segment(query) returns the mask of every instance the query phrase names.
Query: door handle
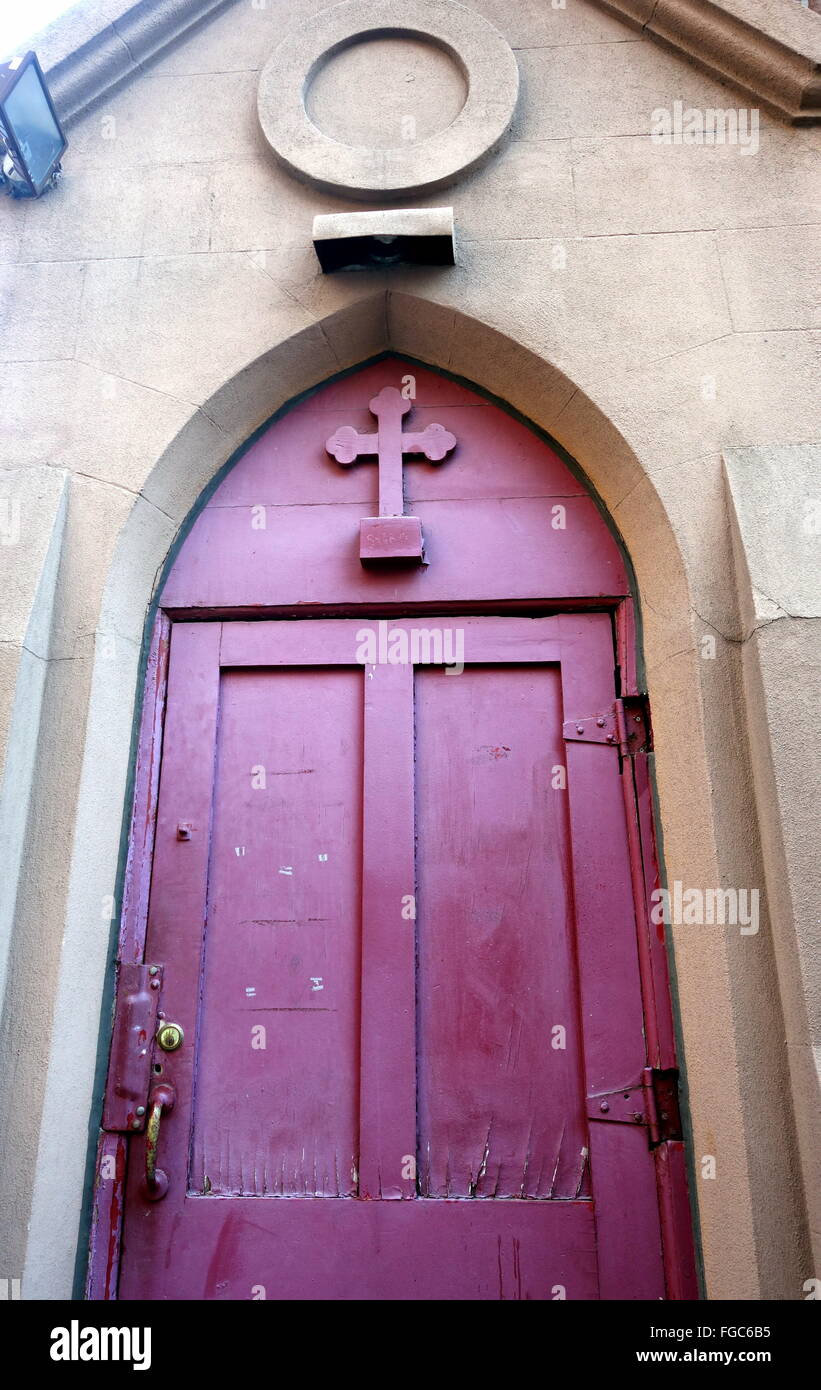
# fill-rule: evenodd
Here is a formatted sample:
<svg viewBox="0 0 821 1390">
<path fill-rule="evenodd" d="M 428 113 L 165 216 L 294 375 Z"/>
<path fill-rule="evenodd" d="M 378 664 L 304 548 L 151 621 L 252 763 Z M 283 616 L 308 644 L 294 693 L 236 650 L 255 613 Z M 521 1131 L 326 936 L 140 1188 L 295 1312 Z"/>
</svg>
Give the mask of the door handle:
<svg viewBox="0 0 821 1390">
<path fill-rule="evenodd" d="M 176 1097 L 174 1087 L 167 1083 L 160 1083 L 152 1089 L 149 1099 L 149 1114 L 146 1129 L 144 1195 L 151 1201 L 156 1201 L 165 1196 L 169 1184 L 167 1174 L 156 1165 L 157 1153 L 163 1109 L 172 1110 Z"/>
</svg>

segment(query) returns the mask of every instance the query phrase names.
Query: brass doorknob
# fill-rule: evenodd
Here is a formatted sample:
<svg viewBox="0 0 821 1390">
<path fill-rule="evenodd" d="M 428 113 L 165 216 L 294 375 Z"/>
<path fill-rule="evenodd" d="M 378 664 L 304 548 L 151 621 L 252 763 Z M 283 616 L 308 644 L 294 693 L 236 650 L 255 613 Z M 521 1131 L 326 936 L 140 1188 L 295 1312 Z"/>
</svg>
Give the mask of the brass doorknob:
<svg viewBox="0 0 821 1390">
<path fill-rule="evenodd" d="M 175 1023 L 163 1022 L 157 1032 L 156 1039 L 159 1046 L 166 1052 L 172 1052 L 179 1049 L 182 1045 L 184 1040 L 184 1033 L 182 1027 Z"/>
</svg>

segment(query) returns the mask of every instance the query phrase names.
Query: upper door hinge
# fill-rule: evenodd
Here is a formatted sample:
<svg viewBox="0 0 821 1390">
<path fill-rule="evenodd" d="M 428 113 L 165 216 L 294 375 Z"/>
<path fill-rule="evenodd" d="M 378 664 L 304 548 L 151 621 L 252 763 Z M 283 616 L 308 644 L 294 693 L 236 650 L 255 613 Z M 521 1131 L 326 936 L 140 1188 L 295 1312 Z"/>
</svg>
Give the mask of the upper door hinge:
<svg viewBox="0 0 821 1390">
<path fill-rule="evenodd" d="M 599 713 L 565 721 L 563 725 L 563 737 L 568 741 L 602 743 L 617 747 L 622 757 L 652 751 L 652 735 L 648 697 L 644 695 L 635 695 L 616 699 L 608 709 Z"/>
<path fill-rule="evenodd" d="M 651 1148 L 664 1141 L 683 1138 L 678 1094 L 678 1071 L 674 1069 L 660 1069 L 648 1067 L 643 1070 L 641 1078 L 622 1087 L 593 1094 L 587 1097 L 587 1115 L 589 1120 L 605 1121 L 645 1126 L 648 1131 L 648 1140 Z"/>
<path fill-rule="evenodd" d="M 102 1128 L 107 1131 L 122 1132 L 141 1131 L 145 1125 L 162 977 L 162 966 L 119 962 L 113 1032 L 104 1104 Z"/>
</svg>

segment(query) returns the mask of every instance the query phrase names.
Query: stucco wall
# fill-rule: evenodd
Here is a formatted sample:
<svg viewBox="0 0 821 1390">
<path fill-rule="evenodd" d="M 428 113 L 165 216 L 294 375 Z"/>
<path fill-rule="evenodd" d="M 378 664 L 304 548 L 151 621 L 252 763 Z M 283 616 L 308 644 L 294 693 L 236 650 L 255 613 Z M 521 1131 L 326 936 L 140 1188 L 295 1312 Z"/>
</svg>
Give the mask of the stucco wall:
<svg viewBox="0 0 821 1390">
<path fill-rule="evenodd" d="M 690 887 L 761 887 L 761 931 L 679 926 L 671 931 L 697 1162 L 715 1155 L 717 1176 L 696 1181 L 707 1288 L 712 1297 L 797 1299 L 814 1270 L 808 1242 L 811 1011 L 801 1001 L 812 972 L 799 958 L 795 919 L 819 873 L 810 856 L 807 799 L 794 793 L 795 750 L 813 734 L 808 663 L 792 663 L 789 731 L 781 718 L 784 680 L 767 632 L 754 636 L 758 665 L 751 670 L 746 554 L 763 530 L 791 569 L 812 559 L 789 551 L 786 488 L 752 492 L 741 526 L 724 484 L 723 453 L 817 442 L 818 317 L 809 272 L 820 250 L 810 202 L 818 187 L 817 134 L 760 113 L 760 148 L 654 145 L 649 136 L 654 108 L 749 106 L 749 101 L 586 0 L 555 10 L 541 0 L 485 0 L 476 6 L 515 48 L 523 86 L 511 138 L 483 169 L 417 205 L 454 204 L 459 264 L 447 269 L 321 275 L 311 245 L 312 215 L 361 206 L 302 186 L 276 165 L 256 125 L 256 78 L 284 27 L 321 8 L 311 0 L 242 0 L 227 7 L 72 127 L 63 184 L 40 202 L 0 205 L 3 466 L 19 508 L 19 537 L 0 549 L 4 567 L 2 737 L 13 774 L 4 785 L 12 870 L 6 877 L 8 988 L 3 1016 L 0 1181 L 4 1266 L 32 1298 L 65 1296 L 72 1288 L 98 1046 L 98 1022 L 111 951 L 109 895 L 114 893 L 143 622 L 157 572 L 188 509 L 231 452 L 287 399 L 388 346 L 477 381 L 544 427 L 579 461 L 616 520 L 635 564 L 640 591 L 667 877 Z M 37 658 L 36 739 L 19 709 L 31 659 Z M 327 121 L 341 89 L 328 82 L 321 96 Z M 365 80 L 347 100 L 369 101 Z"/>
</svg>

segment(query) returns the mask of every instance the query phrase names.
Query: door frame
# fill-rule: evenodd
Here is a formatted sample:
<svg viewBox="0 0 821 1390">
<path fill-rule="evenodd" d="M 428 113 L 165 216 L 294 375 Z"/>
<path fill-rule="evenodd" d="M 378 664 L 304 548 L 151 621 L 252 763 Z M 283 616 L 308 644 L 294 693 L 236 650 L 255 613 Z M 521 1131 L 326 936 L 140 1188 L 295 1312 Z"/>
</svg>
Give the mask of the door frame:
<svg viewBox="0 0 821 1390">
<path fill-rule="evenodd" d="M 667 1301 L 700 1299 L 694 1235 L 696 1229 L 684 1069 L 677 1042 L 667 945 L 663 928 L 650 924 L 651 893 L 661 884 L 659 842 L 655 829 L 658 815 L 650 752 L 633 754 L 631 784 L 625 783 L 625 813 L 636 924 L 640 981 L 650 1064 L 663 1070 L 678 1067 L 685 1139 L 662 1142 L 653 1149 L 661 1231 Z M 143 964 L 166 703 L 171 632 L 174 622 L 242 620 L 237 612 L 168 612 L 158 607 L 151 631 L 135 729 L 132 800 L 116 963 Z M 425 613 L 502 615 L 527 612 L 530 616 L 602 610 L 611 616 L 617 696 L 639 696 L 635 605 L 631 596 L 619 600 L 557 605 L 548 601 L 485 604 L 455 603 L 377 605 L 356 605 L 300 611 L 300 620 L 324 618 L 425 617 Z M 96 1302 L 117 1299 L 129 1135 L 100 1130 L 94 1174 L 85 1298 Z M 268 608 L 254 612 L 254 619 L 294 619 L 292 610 Z"/>
</svg>

